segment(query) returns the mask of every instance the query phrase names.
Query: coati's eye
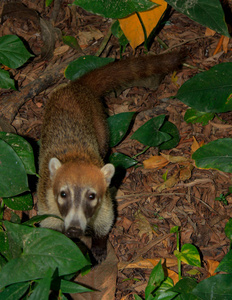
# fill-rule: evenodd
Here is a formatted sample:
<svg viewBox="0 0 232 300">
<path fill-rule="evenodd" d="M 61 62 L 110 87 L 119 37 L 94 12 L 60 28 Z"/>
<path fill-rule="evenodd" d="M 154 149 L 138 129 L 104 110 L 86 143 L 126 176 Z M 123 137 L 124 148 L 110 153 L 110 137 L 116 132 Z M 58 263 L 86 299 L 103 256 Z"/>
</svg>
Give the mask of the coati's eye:
<svg viewBox="0 0 232 300">
<path fill-rule="evenodd" d="M 89 200 L 94 200 L 96 196 L 96 194 L 94 193 L 90 193 L 88 196 Z"/>
<path fill-rule="evenodd" d="M 61 191 L 60 194 L 60 195 L 62 198 L 66 198 L 67 195 L 65 191 Z"/>
</svg>

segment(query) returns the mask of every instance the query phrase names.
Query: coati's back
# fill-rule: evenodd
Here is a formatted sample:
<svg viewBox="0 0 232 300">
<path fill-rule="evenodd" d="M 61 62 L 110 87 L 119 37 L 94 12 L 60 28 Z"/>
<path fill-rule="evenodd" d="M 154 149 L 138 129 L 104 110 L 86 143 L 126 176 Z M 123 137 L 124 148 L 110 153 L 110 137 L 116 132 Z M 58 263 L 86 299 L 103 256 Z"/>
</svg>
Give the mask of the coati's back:
<svg viewBox="0 0 232 300">
<path fill-rule="evenodd" d="M 65 232 L 70 236 L 79 236 L 89 231 L 93 236 L 93 250 L 96 258 L 106 255 L 103 245 L 105 244 L 105 239 L 113 223 L 114 218 L 112 201 L 109 195 L 108 189 L 111 179 L 114 174 L 114 167 L 110 164 L 104 165 L 103 159 L 108 150 L 108 129 L 103 106 L 99 97 L 112 90 L 124 86 L 141 78 L 148 77 L 155 74 L 165 74 L 178 67 L 182 58 L 177 52 L 163 55 L 133 58 L 113 63 L 89 73 L 79 79 L 56 91 L 46 105 L 44 120 L 42 129 L 39 172 L 40 176 L 38 187 L 38 214 L 54 214 L 64 219 L 48 218 L 43 221 L 42 226 Z"/>
</svg>

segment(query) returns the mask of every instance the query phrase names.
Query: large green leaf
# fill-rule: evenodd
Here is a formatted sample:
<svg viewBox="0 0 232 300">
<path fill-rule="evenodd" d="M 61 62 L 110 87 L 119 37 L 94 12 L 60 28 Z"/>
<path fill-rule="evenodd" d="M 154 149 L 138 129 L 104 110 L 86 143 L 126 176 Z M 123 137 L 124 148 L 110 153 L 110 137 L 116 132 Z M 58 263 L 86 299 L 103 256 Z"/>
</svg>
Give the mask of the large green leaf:
<svg viewBox="0 0 232 300">
<path fill-rule="evenodd" d="M 4 198 L 4 204 L 8 207 L 14 210 L 31 210 L 33 207 L 33 201 L 31 193 L 26 193 L 18 196 L 6 198 Z"/>
<path fill-rule="evenodd" d="M 4 89 L 8 89 L 10 88 L 16 90 L 14 82 L 14 80 L 10 78 L 10 76 L 9 72 L 8 72 L 4 70 L 0 69 L 0 88 Z"/>
<path fill-rule="evenodd" d="M 192 124 L 198 123 L 202 123 L 203 126 L 208 124 L 209 121 L 213 119 L 215 114 L 213 113 L 200 112 L 200 111 L 193 109 L 188 109 L 185 114 L 184 116 L 184 120 L 188 123 L 194 123 Z"/>
<path fill-rule="evenodd" d="M 81 7 L 90 12 L 103 16 L 107 18 L 111 18 L 116 19 L 125 17 L 135 12 L 138 12 L 145 11 L 152 8 L 153 7 L 157 5 L 149 0 L 139 0 L 141 1 L 135 0 L 96 0 L 76 0 L 72 3 Z"/>
<path fill-rule="evenodd" d="M 126 169 L 131 167 L 137 164 L 139 162 L 134 159 L 128 156 L 121 153 L 115 152 L 117 153 L 113 153 L 109 158 L 109 162 L 113 164 L 116 168 L 122 168 Z"/>
<path fill-rule="evenodd" d="M 183 262 L 193 266 L 196 266 L 201 267 L 201 261 L 199 253 L 197 249 L 194 245 L 190 244 L 186 243 L 188 244 L 184 244 L 181 249 L 181 252 L 180 252 L 177 250 L 174 251 L 174 255 Z"/>
<path fill-rule="evenodd" d="M 52 278 L 52 276 L 55 270 L 49 269 L 44 277 L 45 278 L 40 279 L 31 294 L 28 298 L 28 300 L 47 300 L 49 299 L 50 289 Z"/>
<path fill-rule="evenodd" d="M 121 28 L 118 20 L 114 22 L 111 28 L 112 33 L 118 40 L 118 41 L 122 47 L 122 52 L 124 52 L 126 47 L 129 42 L 125 35 L 124 34 Z"/>
<path fill-rule="evenodd" d="M 130 125 L 132 119 L 135 113 L 133 112 L 126 112 L 118 114 L 112 116 L 107 119 L 110 133 L 110 147 L 113 147 L 117 145 L 123 138 L 127 132 Z"/>
<path fill-rule="evenodd" d="M 21 194 L 24 192 L 29 190 L 28 183 L 27 175 L 22 161 L 13 149 L 4 141 L 0 139 L 0 148 L 1 152 L 0 161 L 0 197 L 10 197 Z"/>
<path fill-rule="evenodd" d="M 201 147 L 196 151 L 193 153 L 192 157 L 195 161 L 196 166 L 199 168 L 209 169 L 210 168 L 220 170 L 226 172 L 232 172 L 232 138 L 226 138 L 222 139 L 219 139 L 211 142 Z"/>
<path fill-rule="evenodd" d="M 20 248 L 21 245 L 22 252 L 17 254 L 19 255 L 11 260 L 5 265 L 4 265 L 0 274 L 0 289 L 10 284 L 20 282 L 37 279 L 45 277 L 49 269 L 55 270 L 57 268 L 58 276 L 74 273 L 89 264 L 89 263 L 74 242 L 61 233 L 49 229 L 41 228 L 34 228 L 23 225 L 18 225 L 5 221 L 4 224 L 7 230 L 9 245 L 14 239 Z"/>
<path fill-rule="evenodd" d="M 192 1 L 176 0 L 167 0 L 165 1 L 178 11 L 186 15 L 193 20 L 205 26 L 210 28 L 223 35 L 230 37 L 225 20 L 223 10 L 221 4 L 219 0 L 196 0 Z"/>
<path fill-rule="evenodd" d="M 180 138 L 178 129 L 177 129 L 176 125 L 168 121 L 165 121 L 163 125 L 161 126 L 160 131 L 169 134 L 171 137 L 171 139 L 167 141 L 162 143 L 159 147 L 160 151 L 161 150 L 171 149 L 177 146 L 179 142 Z"/>
<path fill-rule="evenodd" d="M 6 35 L 1 37 L 0 38 L 0 63 L 9 67 L 10 68 L 14 69 L 19 67 L 23 65 L 32 55 L 27 51 L 23 43 L 17 36 L 13 35 Z"/>
<path fill-rule="evenodd" d="M 12 133 L 0 132 L 0 139 L 3 140 L 12 147 L 22 161 L 23 164 L 28 175 L 29 174 L 36 174 L 34 159 L 34 155 L 33 150 L 30 144 L 22 137 L 18 135 Z"/>
<path fill-rule="evenodd" d="M 85 56 L 79 57 L 79 58 L 69 64 L 65 71 L 65 77 L 71 80 L 74 80 L 95 69 L 106 65 L 115 60 L 112 58 L 104 58 L 88 55 Z"/>
<path fill-rule="evenodd" d="M 232 63 L 223 63 L 213 67 L 209 70 L 202 73 L 198 74 L 183 84 L 179 90 L 176 96 L 177 98 L 189 106 L 199 111 L 204 112 L 226 112 L 232 110 Z"/>
<path fill-rule="evenodd" d="M 224 272 L 232 274 L 232 250 L 230 250 L 223 258 L 220 263 L 216 270 L 216 272 Z"/>
<path fill-rule="evenodd" d="M 224 230 L 227 237 L 228 238 L 232 241 L 232 218 L 226 223 L 225 228 Z"/>
<path fill-rule="evenodd" d="M 210 300 L 208 299 L 215 300 L 223 300 L 232 299 L 232 274 L 219 274 L 221 275 L 216 275 L 206 279 L 200 282 L 192 291 L 193 295 L 199 296 L 200 299 L 205 300 Z"/>
<path fill-rule="evenodd" d="M 159 262 L 153 269 L 150 275 L 147 286 L 145 290 L 145 298 L 148 299 L 149 295 L 154 291 L 157 286 L 161 286 L 160 285 L 163 281 L 165 277 L 164 274 L 163 268 L 160 260 Z"/>
<path fill-rule="evenodd" d="M 13 284 L 7 287 L 1 292 L 0 293 L 0 300 L 15 300 L 22 299 L 22 297 L 28 289 L 30 285 L 30 283 L 28 282 L 21 282 L 23 283 L 19 283 Z"/>
<path fill-rule="evenodd" d="M 171 139 L 170 135 L 166 133 L 161 131 L 160 129 L 163 124 L 165 119 L 165 115 L 160 115 L 160 116 L 153 118 L 147 122 L 139 128 L 136 131 L 131 137 L 131 139 L 135 139 L 139 141 L 141 143 L 147 146 L 157 147 L 158 146 L 162 143 L 167 141 Z"/>
</svg>

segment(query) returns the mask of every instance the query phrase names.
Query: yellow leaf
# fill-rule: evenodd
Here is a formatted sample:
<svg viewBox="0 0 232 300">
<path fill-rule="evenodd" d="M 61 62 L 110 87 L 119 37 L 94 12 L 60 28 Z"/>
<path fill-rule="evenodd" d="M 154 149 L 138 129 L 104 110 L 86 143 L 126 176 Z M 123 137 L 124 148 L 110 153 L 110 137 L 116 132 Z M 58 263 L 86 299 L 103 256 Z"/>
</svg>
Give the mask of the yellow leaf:
<svg viewBox="0 0 232 300">
<path fill-rule="evenodd" d="M 162 153 L 161 152 L 162 157 L 163 157 L 167 160 L 172 163 L 181 163 L 185 162 L 184 163 L 188 161 L 188 159 L 182 156 L 178 156 L 166 155 Z"/>
<path fill-rule="evenodd" d="M 119 19 L 120 26 L 125 35 L 130 43 L 131 47 L 134 49 L 139 45 L 144 42 L 145 38 L 144 37 L 144 32 L 140 21 L 137 15 L 136 14 L 132 14 L 131 16 L 121 19 Z M 165 11 L 167 7 L 167 3 L 163 0 L 152 0 L 152 2 L 153 2 L 159 5 L 159 6 L 145 12 L 140 12 L 139 14 L 145 27 L 147 35 L 148 36 L 158 23 Z"/>
<path fill-rule="evenodd" d="M 208 271 L 210 275 L 211 276 L 212 276 L 216 275 L 215 271 L 219 264 L 219 262 L 217 261 L 212 260 L 208 259 L 207 261 Z"/>
<path fill-rule="evenodd" d="M 206 28 L 205 35 L 206 37 L 210 36 L 214 36 L 216 32 L 213 30 L 209 28 Z"/>
<path fill-rule="evenodd" d="M 169 163 L 165 157 L 159 156 L 153 156 L 148 159 L 144 161 L 143 162 L 144 168 L 147 169 L 161 168 L 165 166 Z"/>
<path fill-rule="evenodd" d="M 173 187 L 179 180 L 178 176 L 179 174 L 179 169 L 178 171 L 174 171 L 176 172 L 168 179 L 163 183 L 152 188 L 155 190 L 157 190 L 157 192 L 161 192 L 165 189 L 167 189 Z"/>
<path fill-rule="evenodd" d="M 200 146 L 200 145 L 197 141 L 195 137 L 193 135 L 193 142 L 191 148 L 192 155 L 198 148 L 199 150 Z"/>
<path fill-rule="evenodd" d="M 190 164 L 186 167 L 180 170 L 180 174 L 179 176 L 181 181 L 185 181 L 191 178 L 191 172 L 194 167 L 193 165 L 189 163 Z"/>
</svg>

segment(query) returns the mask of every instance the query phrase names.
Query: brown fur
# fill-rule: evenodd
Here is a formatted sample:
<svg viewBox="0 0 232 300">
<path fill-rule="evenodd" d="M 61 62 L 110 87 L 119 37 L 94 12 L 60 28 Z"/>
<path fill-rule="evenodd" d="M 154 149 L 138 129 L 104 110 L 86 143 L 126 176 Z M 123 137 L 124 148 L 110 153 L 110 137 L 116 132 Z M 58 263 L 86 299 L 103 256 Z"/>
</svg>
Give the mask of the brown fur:
<svg viewBox="0 0 232 300">
<path fill-rule="evenodd" d="M 106 254 L 97 244 L 98 238 L 101 245 L 105 243 L 105 239 L 112 225 L 114 217 L 112 201 L 109 195 L 108 188 L 113 172 L 113 166 L 108 165 L 104 166 L 103 160 L 108 150 L 108 143 L 109 137 L 106 119 L 103 106 L 99 97 L 112 90 L 138 79 L 156 74 L 163 74 L 177 68 L 182 58 L 177 52 L 158 56 L 148 56 L 136 58 L 132 58 L 114 63 L 88 73 L 81 78 L 56 91 L 46 105 L 44 120 L 42 128 L 39 170 L 40 179 L 38 185 L 38 208 L 39 214 L 53 214 L 68 219 L 67 224 L 73 231 L 76 226 L 78 234 L 85 226 L 85 221 L 94 234 L 95 248 L 95 254 L 101 256 Z M 47 218 L 42 222 L 42 226 L 61 231 L 67 230 L 65 222 L 55 218 Z M 87 199 L 93 189 L 97 197 L 94 201 Z M 80 209 L 78 213 L 83 220 L 75 220 L 75 212 Z M 65 192 L 65 198 L 61 195 Z"/>
</svg>

